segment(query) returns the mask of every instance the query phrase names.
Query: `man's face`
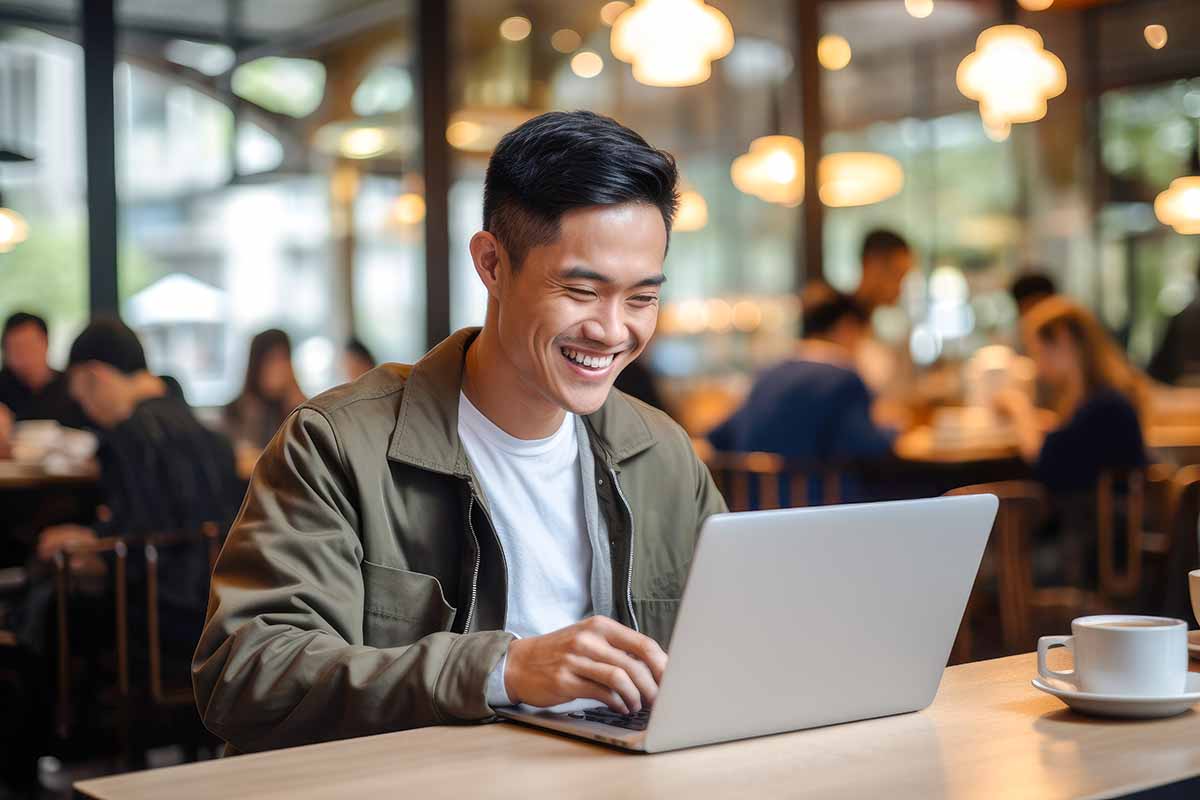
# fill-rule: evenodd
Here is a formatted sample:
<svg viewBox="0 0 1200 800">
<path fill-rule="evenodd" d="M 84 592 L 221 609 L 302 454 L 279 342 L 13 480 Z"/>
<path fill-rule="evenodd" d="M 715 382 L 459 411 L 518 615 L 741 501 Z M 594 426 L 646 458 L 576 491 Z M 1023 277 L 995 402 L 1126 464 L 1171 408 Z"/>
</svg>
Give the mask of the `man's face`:
<svg viewBox="0 0 1200 800">
<path fill-rule="evenodd" d="M 878 306 L 894 306 L 900 299 L 904 279 L 912 268 L 914 261 L 912 251 L 908 249 L 897 249 L 873 257 L 863 264 L 864 278 L 872 284 L 873 303 Z"/>
<path fill-rule="evenodd" d="M 652 336 L 657 320 L 667 235 L 662 215 L 656 207 L 640 203 L 580 209 L 566 213 L 560 221 L 560 237 L 552 244 L 531 248 L 515 273 L 505 260 L 501 267 L 495 295 L 500 345 L 525 387 L 545 400 L 575 414 L 591 414 L 605 402 L 617 374 L 640 354 Z"/>
<path fill-rule="evenodd" d="M 25 383 L 32 383 L 47 368 L 48 339 L 37 325 L 29 322 L 18 326 L 10 331 L 3 339 L 3 364 Z"/>
</svg>

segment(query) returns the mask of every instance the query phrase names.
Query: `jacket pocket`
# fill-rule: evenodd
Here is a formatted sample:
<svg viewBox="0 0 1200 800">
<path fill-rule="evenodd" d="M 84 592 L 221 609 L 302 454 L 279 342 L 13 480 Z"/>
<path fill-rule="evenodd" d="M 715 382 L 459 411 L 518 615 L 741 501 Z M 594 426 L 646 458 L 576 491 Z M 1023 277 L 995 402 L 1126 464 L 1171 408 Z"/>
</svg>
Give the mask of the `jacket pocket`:
<svg viewBox="0 0 1200 800">
<path fill-rule="evenodd" d="M 633 605 L 640 631 L 644 634 L 656 640 L 664 649 L 668 647 L 678 611 L 680 599 L 634 598 Z"/>
<path fill-rule="evenodd" d="M 408 645 L 427 635 L 450 629 L 457 610 L 445 600 L 441 584 L 434 576 L 380 565 L 364 560 L 362 564 L 364 587 L 364 644 L 374 647 L 391 647 Z"/>
</svg>

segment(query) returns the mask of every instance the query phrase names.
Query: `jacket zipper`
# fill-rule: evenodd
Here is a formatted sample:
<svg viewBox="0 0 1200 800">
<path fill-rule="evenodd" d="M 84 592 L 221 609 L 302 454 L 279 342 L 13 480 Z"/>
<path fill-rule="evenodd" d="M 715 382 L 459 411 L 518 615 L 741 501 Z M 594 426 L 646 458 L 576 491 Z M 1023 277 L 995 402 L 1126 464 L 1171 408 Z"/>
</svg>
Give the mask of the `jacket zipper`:
<svg viewBox="0 0 1200 800">
<path fill-rule="evenodd" d="M 467 635 L 470 631 L 477 596 L 481 557 L 481 547 L 473 525 L 472 512 L 475 499 L 473 488 L 468 501 L 467 513 L 468 528 L 476 549 L 475 560 L 471 586 L 471 593 L 463 633 Z"/>
<path fill-rule="evenodd" d="M 628 567 L 626 583 L 626 594 L 627 608 L 634 631 L 641 632 L 639 627 L 632 603 L 632 579 L 634 552 L 635 534 L 634 520 L 631 508 L 622 491 L 618 480 L 615 468 L 609 465 L 608 470 L 615 490 L 626 512 L 629 523 Z"/>
</svg>

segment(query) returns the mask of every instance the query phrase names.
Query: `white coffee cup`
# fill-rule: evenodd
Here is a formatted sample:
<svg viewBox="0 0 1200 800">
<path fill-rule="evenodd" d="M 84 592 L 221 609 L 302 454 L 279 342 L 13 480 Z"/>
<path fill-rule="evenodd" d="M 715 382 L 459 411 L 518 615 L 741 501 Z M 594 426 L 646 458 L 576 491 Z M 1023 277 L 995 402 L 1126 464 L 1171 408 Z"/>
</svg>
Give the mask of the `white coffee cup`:
<svg viewBox="0 0 1200 800">
<path fill-rule="evenodd" d="M 1038 672 L 1044 678 L 1060 679 L 1076 685 L 1081 691 L 1098 694 L 1149 697 L 1168 697 L 1185 692 L 1188 668 L 1187 625 L 1183 620 L 1161 617 L 1113 614 L 1083 617 L 1072 620 L 1072 636 L 1043 636 L 1038 641 Z M 1047 651 L 1059 645 L 1073 651 L 1074 668 L 1071 672 L 1050 670 L 1046 664 Z"/>
<path fill-rule="evenodd" d="M 1192 608 L 1194 614 L 1199 622 L 1200 620 L 1200 569 L 1189 571 L 1189 585 Z"/>
</svg>

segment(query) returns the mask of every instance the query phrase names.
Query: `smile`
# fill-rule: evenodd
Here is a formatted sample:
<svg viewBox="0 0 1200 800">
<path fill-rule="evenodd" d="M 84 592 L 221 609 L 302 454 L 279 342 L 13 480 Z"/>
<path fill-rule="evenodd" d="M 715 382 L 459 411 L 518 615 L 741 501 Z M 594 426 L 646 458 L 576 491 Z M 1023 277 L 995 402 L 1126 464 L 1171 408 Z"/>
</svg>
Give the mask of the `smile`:
<svg viewBox="0 0 1200 800">
<path fill-rule="evenodd" d="M 612 365 L 615 355 L 611 353 L 602 355 L 589 355 L 570 348 L 559 348 L 562 355 L 574 364 L 585 369 L 599 372 L 605 370 Z"/>
</svg>

